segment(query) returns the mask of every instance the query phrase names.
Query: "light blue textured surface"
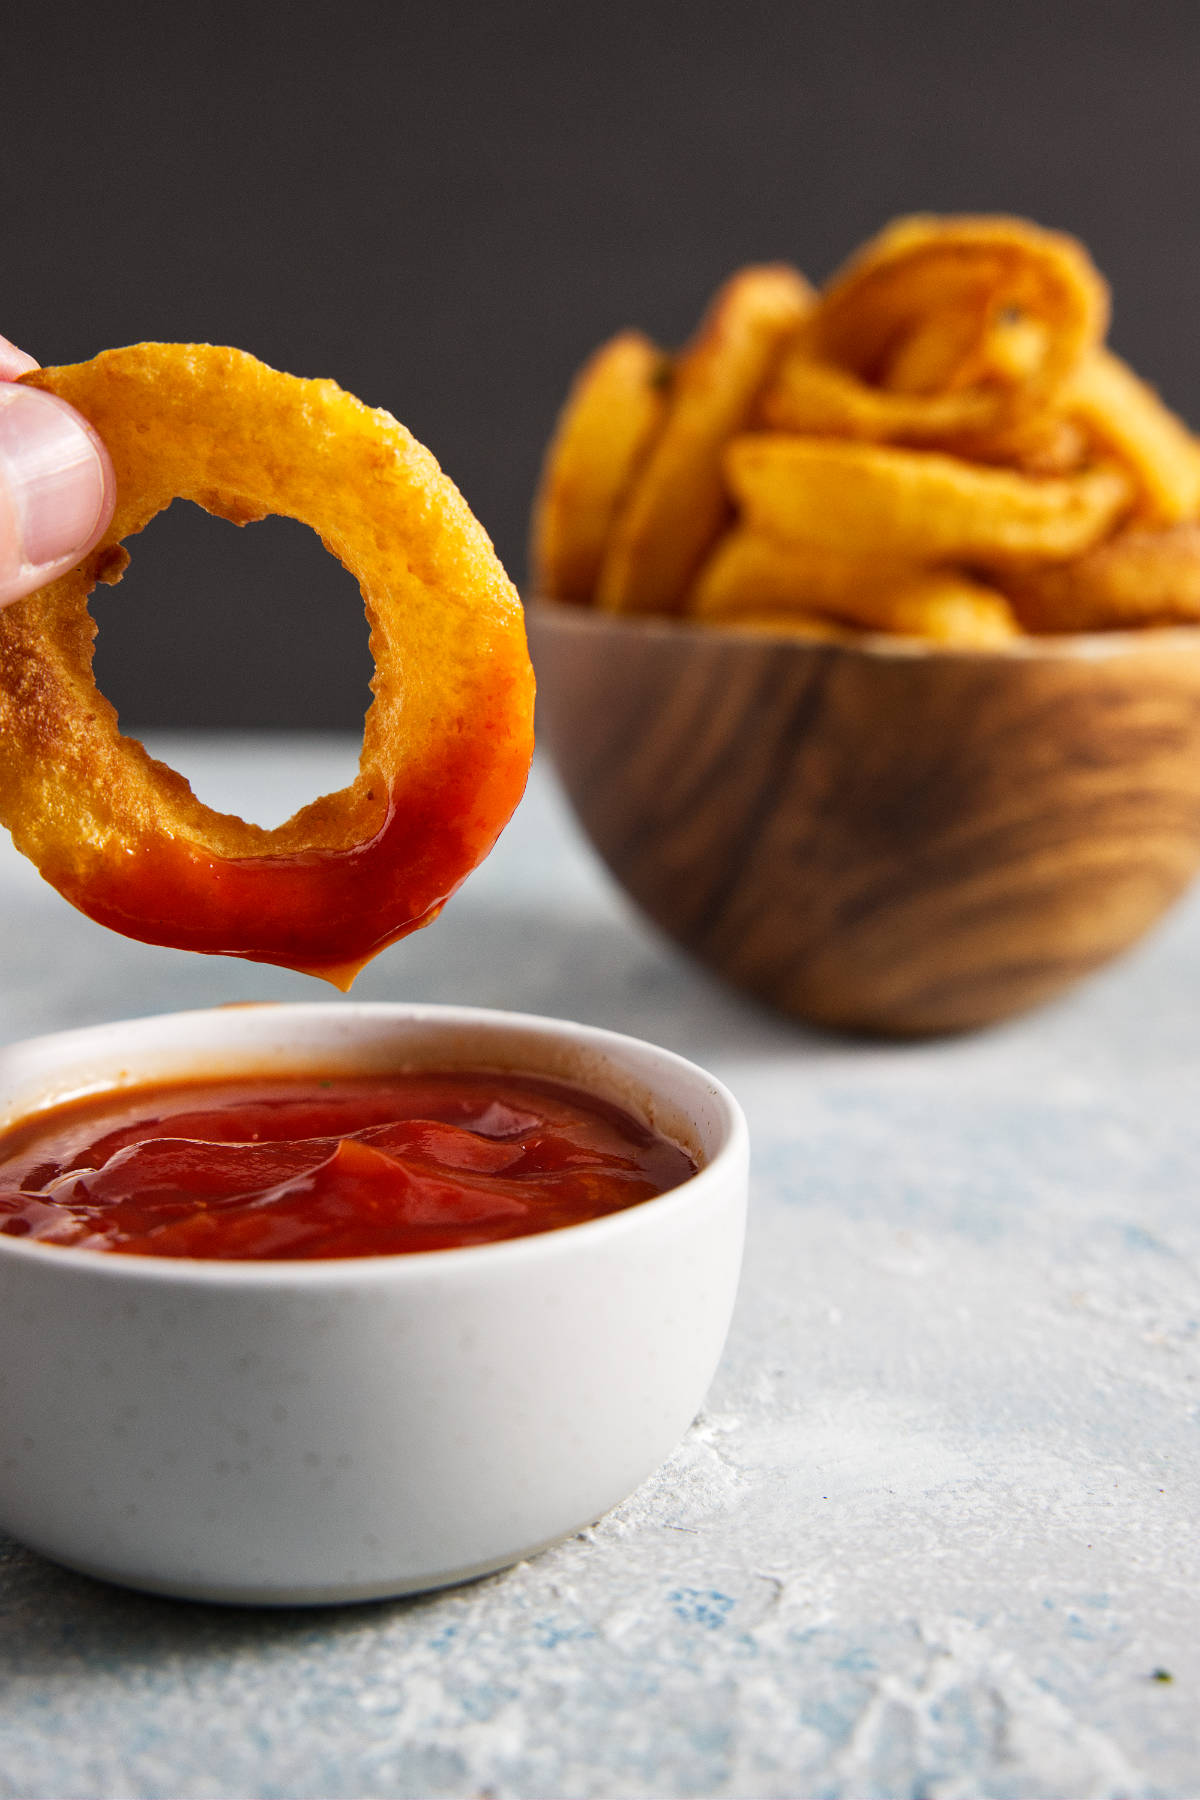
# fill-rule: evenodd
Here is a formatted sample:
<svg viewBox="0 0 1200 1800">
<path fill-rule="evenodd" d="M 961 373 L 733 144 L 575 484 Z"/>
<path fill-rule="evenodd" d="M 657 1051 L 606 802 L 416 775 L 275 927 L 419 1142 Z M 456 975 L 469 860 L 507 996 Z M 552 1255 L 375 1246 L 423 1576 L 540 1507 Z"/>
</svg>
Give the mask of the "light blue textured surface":
<svg viewBox="0 0 1200 1800">
<path fill-rule="evenodd" d="M 0 1540 L 0 1796 L 137 1800 L 161 1797 L 662 1796 L 1182 1797 L 1200 1792 L 1200 1552 L 1196 1523 L 1200 1478 L 1200 902 L 1186 902 L 1148 945 L 1051 1009 L 985 1035 L 920 1046 L 865 1046 L 804 1032 L 719 989 L 639 925 L 581 846 L 544 771 L 499 849 L 432 930 L 390 950 L 361 977 L 355 996 L 465 1001 L 573 1016 L 657 1039 L 713 1067 L 744 1099 L 756 1144 L 749 1254 L 733 1337 L 706 1410 L 666 1469 L 593 1529 L 511 1572 L 437 1597 L 328 1611 L 241 1613 L 132 1596 L 70 1574 Z M 233 998 L 313 997 L 303 977 L 146 948 L 101 933 L 57 900 L 6 845 L 0 846 L 0 1037 Z M 205 796 L 269 819 L 339 780 L 346 747 L 267 738 L 168 746 Z"/>
</svg>

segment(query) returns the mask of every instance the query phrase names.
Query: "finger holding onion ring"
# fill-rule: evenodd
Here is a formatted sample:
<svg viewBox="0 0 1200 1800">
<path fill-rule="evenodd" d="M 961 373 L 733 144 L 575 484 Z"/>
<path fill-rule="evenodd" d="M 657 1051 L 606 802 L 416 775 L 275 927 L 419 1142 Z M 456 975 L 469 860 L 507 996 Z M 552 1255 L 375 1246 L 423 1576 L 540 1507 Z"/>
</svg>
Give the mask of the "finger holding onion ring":
<svg viewBox="0 0 1200 1800">
<path fill-rule="evenodd" d="M 38 366 L 34 358 L 0 336 L 0 608 L 47 584 L 87 553 L 107 529 L 115 499 L 114 475 L 104 444 L 84 419 L 57 397 L 26 388 L 17 379 Z"/>
</svg>

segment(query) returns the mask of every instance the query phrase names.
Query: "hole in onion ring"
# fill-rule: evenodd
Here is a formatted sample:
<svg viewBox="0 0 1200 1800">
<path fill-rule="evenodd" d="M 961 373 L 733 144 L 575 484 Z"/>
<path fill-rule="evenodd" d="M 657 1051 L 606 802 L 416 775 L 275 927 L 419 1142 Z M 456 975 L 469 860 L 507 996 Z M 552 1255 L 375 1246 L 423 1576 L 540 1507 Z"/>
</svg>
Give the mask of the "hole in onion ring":
<svg viewBox="0 0 1200 1800">
<path fill-rule="evenodd" d="M 182 774 L 201 803 L 221 812 L 236 813 L 248 821 L 269 830 L 284 823 L 318 792 L 332 792 L 351 785 L 358 771 L 359 735 L 352 733 L 225 732 L 207 735 L 198 746 L 197 735 L 152 728 L 133 731 L 148 753 Z M 271 753 L 265 760 L 260 753 L 270 744 Z"/>
<path fill-rule="evenodd" d="M 275 514 L 240 529 L 186 501 L 176 501 L 137 538 L 129 568 L 118 586 L 93 589 L 88 606 L 99 627 L 94 664 L 98 686 L 116 708 L 123 728 L 139 738 L 145 729 L 310 729 L 361 733 L 372 667 L 364 609 L 356 582 L 306 525 Z"/>
</svg>

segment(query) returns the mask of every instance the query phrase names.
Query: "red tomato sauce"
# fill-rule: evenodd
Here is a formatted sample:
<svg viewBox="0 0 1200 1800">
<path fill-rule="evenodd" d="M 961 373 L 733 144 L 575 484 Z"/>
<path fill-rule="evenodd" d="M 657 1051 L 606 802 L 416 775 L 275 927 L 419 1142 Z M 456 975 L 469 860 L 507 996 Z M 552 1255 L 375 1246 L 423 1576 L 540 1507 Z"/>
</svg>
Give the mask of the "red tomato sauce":
<svg viewBox="0 0 1200 1800">
<path fill-rule="evenodd" d="M 545 1232 L 628 1208 L 682 1183 L 697 1169 L 689 1154 L 624 1111 L 568 1085 L 530 1076 L 456 1071 L 317 1079 L 250 1078 L 108 1093 L 41 1114 L 0 1136 L 0 1233 L 56 1245 L 140 1255 L 235 1260 L 342 1258 L 454 1248 Z"/>
<path fill-rule="evenodd" d="M 378 829 L 368 840 L 345 848 L 327 847 L 293 855 L 225 858 L 182 838 L 151 837 L 98 864 L 80 858 L 77 845 L 71 844 L 61 863 L 47 862 L 42 870 L 65 897 L 95 922 L 132 938 L 198 952 L 250 958 L 322 977 L 346 991 L 363 966 L 388 945 L 432 922 L 469 872 L 487 855 L 522 795 L 529 764 L 529 746 L 523 738 L 512 745 L 483 793 L 477 754 L 470 744 L 448 748 L 425 768 L 406 772 L 389 783 Z M 500 712 L 510 690 L 497 678 L 495 704 Z"/>
</svg>

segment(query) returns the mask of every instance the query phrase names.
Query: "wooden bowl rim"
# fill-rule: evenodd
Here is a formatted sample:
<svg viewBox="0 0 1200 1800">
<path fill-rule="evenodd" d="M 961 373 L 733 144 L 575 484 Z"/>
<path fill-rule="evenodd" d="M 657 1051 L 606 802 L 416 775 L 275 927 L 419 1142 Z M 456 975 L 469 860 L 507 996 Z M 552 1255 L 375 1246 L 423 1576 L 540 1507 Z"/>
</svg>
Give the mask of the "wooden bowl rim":
<svg viewBox="0 0 1200 1800">
<path fill-rule="evenodd" d="M 1021 637 L 1005 644 L 985 647 L 945 646 L 929 641 L 870 632 L 843 638 L 806 638 L 728 623 L 717 626 L 686 618 L 657 615 L 602 612 L 590 606 L 548 600 L 534 595 L 523 602 L 528 617 L 584 632 L 628 634 L 645 639 L 674 639 L 684 642 L 712 641 L 714 636 L 743 645 L 772 645 L 805 652 L 835 652 L 877 660 L 958 659 L 1005 662 L 1072 661 L 1103 661 L 1150 650 L 1180 654 L 1200 652 L 1200 624 L 1147 627 L 1106 632 Z"/>
</svg>

